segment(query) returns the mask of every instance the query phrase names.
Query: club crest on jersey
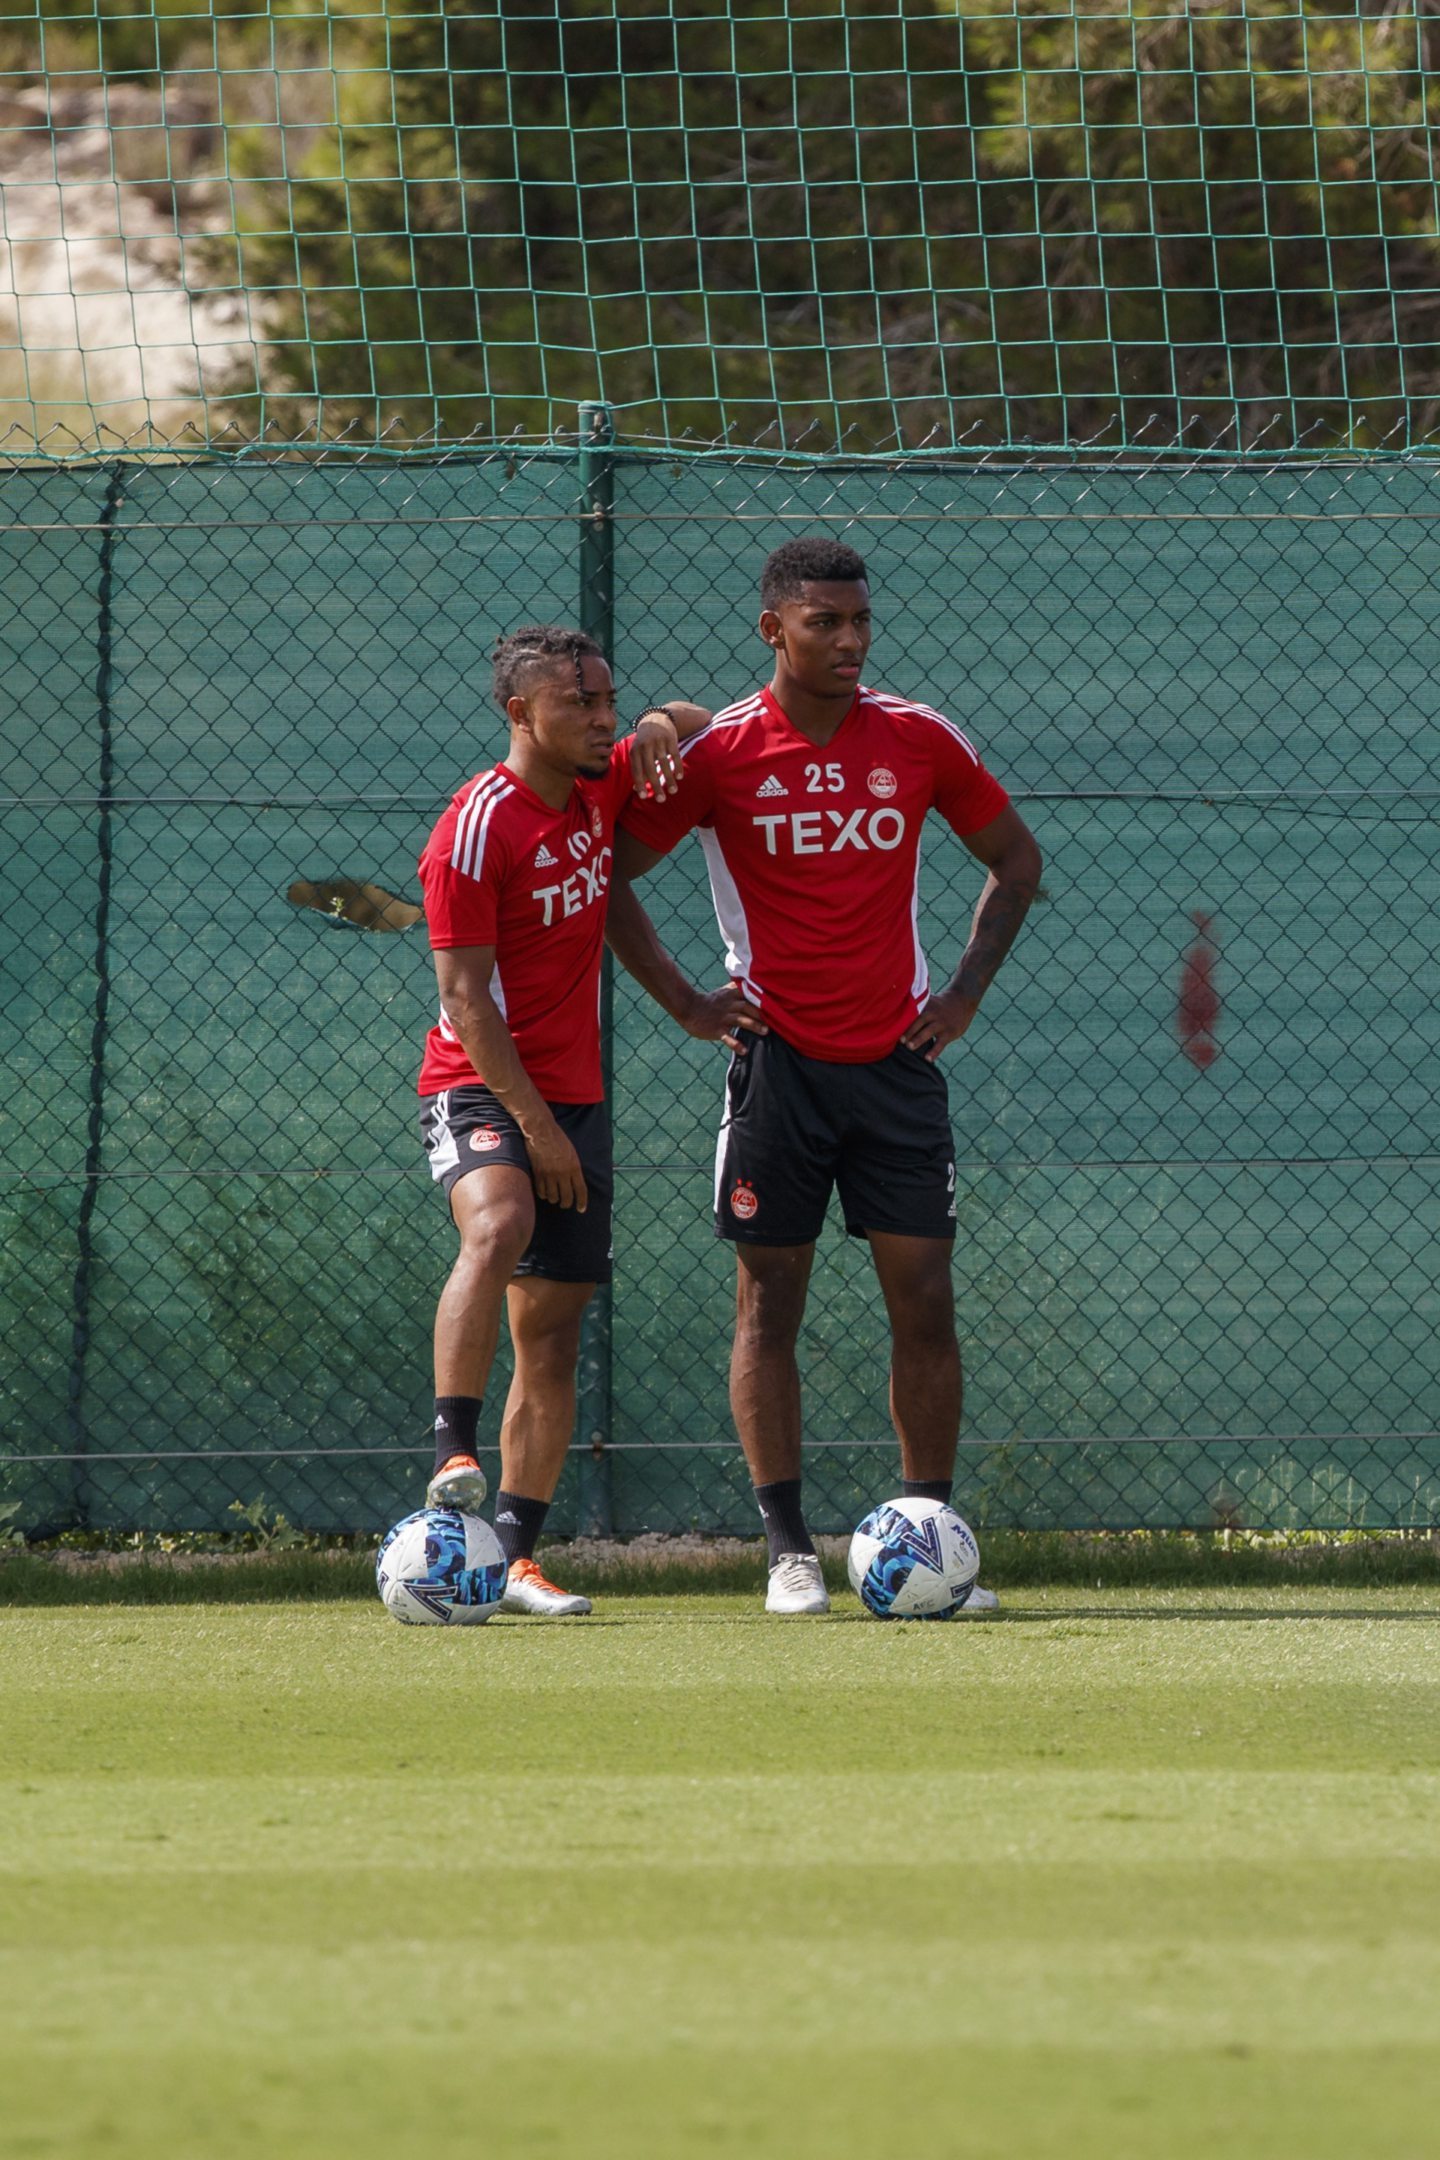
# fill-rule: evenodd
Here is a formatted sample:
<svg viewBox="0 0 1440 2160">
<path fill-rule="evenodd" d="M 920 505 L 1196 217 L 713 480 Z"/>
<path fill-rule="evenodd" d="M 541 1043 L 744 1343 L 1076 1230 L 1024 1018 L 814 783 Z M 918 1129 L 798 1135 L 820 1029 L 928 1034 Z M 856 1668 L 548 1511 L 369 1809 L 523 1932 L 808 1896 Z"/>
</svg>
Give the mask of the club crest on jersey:
<svg viewBox="0 0 1440 2160">
<path fill-rule="evenodd" d="M 732 1213 L 741 1220 L 748 1221 L 756 1215 L 759 1203 L 752 1184 L 742 1179 L 736 1182 L 730 1194 L 730 1205 Z"/>
<path fill-rule="evenodd" d="M 491 1127 L 482 1127 L 473 1130 L 469 1136 L 469 1144 L 474 1152 L 490 1152 L 500 1147 L 503 1135 L 496 1129 Z"/>
<path fill-rule="evenodd" d="M 889 768 L 878 766 L 868 774 L 867 784 L 871 793 L 880 799 L 889 799 L 896 794 L 898 786 L 897 778 Z"/>
<path fill-rule="evenodd" d="M 592 808 L 592 833 L 597 839 L 601 836 L 603 827 L 601 814 L 598 808 Z"/>
<path fill-rule="evenodd" d="M 787 795 L 788 791 L 775 774 L 770 774 L 755 790 L 757 798 L 773 799 Z"/>
</svg>

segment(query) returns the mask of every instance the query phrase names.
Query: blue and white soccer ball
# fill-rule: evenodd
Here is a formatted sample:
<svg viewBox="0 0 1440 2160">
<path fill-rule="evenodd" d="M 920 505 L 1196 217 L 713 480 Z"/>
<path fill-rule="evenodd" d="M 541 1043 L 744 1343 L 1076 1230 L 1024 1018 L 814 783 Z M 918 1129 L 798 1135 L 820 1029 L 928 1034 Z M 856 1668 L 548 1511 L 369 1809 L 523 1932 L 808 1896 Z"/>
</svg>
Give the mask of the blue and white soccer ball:
<svg viewBox="0 0 1440 2160">
<path fill-rule="evenodd" d="M 848 1579 L 868 1612 L 878 1618 L 946 1619 L 959 1610 L 969 1599 L 979 1575 L 979 1547 L 971 1530 L 952 1508 L 931 1498 L 901 1497 L 875 1508 L 854 1532 L 848 1555 Z"/>
<path fill-rule="evenodd" d="M 380 1596 L 390 1614 L 404 1623 L 427 1625 L 476 1625 L 488 1621 L 498 1609 L 507 1582 L 507 1561 L 494 1531 L 479 1517 L 447 1509 L 424 1509 L 405 1518 L 388 1532 L 379 1549 L 376 1574 Z"/>
</svg>

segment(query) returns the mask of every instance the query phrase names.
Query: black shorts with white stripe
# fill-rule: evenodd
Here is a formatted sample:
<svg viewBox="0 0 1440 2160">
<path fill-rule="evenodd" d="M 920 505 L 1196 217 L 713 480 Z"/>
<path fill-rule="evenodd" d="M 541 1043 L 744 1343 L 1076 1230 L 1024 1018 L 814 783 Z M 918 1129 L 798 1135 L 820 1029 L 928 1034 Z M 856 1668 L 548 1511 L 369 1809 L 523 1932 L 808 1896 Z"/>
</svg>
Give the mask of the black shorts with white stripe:
<svg viewBox="0 0 1440 2160">
<path fill-rule="evenodd" d="M 955 1237 L 955 1165 L 945 1077 L 924 1055 L 900 1046 L 883 1059 L 851 1064 L 814 1059 L 795 1050 L 772 1031 L 732 1056 L 716 1159 L 715 1222 L 717 1236 L 734 1241 L 768 1245 L 810 1244 L 819 1236 L 832 1189 L 838 1189 L 847 1233 L 860 1238 L 874 1232 L 949 1240 Z"/>
<path fill-rule="evenodd" d="M 535 1232 L 515 1271 L 517 1276 L 534 1276 L 557 1281 L 605 1283 L 611 1281 L 613 1178 L 611 1133 L 606 1105 L 551 1103 L 547 1105 L 578 1154 L 587 1189 L 587 1206 L 584 1213 L 536 1198 Z M 528 1150 L 515 1118 L 487 1088 L 477 1084 L 453 1087 L 423 1101 L 420 1116 L 421 1136 L 433 1178 L 449 1194 L 462 1177 L 502 1162 L 531 1172 Z"/>
</svg>

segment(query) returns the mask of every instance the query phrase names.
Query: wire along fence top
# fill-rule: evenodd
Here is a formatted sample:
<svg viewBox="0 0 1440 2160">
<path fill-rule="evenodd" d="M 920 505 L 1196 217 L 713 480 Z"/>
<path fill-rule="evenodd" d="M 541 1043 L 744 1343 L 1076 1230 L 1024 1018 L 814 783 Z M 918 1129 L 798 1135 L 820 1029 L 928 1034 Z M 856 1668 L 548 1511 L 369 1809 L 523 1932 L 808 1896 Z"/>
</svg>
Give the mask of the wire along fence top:
<svg viewBox="0 0 1440 2160">
<path fill-rule="evenodd" d="M 58 456 L 338 441 L 411 448 L 553 435 L 586 400 L 613 407 L 622 440 L 822 452 L 1091 445 L 1133 451 L 1416 448 L 1437 428 L 1437 203 L 1427 127 L 1440 20 L 1415 0 L 1235 0 L 1221 8 L 890 0 L 867 6 L 575 0 L 546 11 L 512 0 L 461 14 L 416 0 L 268 9 L 87 0 L 9 0 L 0 27 L 0 451 Z"/>
</svg>

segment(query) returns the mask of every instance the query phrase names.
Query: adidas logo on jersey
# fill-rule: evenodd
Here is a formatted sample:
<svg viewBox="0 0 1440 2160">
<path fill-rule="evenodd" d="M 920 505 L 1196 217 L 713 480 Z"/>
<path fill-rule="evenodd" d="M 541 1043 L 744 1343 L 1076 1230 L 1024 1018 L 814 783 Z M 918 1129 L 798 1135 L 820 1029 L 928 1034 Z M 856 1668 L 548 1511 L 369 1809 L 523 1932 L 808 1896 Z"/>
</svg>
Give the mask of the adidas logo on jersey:
<svg viewBox="0 0 1440 2160">
<path fill-rule="evenodd" d="M 757 788 L 756 793 L 757 798 L 774 798 L 786 796 L 788 791 L 776 776 L 772 774 Z"/>
<path fill-rule="evenodd" d="M 546 844 L 542 842 L 534 858 L 534 867 L 540 868 L 556 866 L 558 859 L 548 848 Z"/>
</svg>

